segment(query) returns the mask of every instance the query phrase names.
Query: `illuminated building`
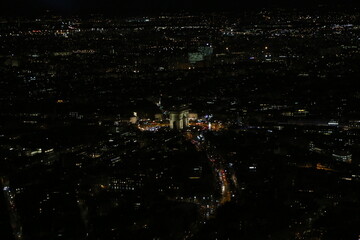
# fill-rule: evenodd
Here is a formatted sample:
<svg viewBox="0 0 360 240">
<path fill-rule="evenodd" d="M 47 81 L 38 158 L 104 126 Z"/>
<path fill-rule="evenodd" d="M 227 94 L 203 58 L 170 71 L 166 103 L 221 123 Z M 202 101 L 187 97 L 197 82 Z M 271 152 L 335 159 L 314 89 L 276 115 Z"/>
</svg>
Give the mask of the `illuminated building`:
<svg viewBox="0 0 360 240">
<path fill-rule="evenodd" d="M 351 163 L 352 161 L 352 156 L 351 154 L 341 153 L 336 153 L 332 154 L 332 157 L 337 161 L 348 163 Z"/>
<path fill-rule="evenodd" d="M 185 128 L 183 127 L 187 127 L 189 123 L 189 109 L 185 106 L 183 106 L 170 112 L 170 128 L 179 130 Z"/>
</svg>

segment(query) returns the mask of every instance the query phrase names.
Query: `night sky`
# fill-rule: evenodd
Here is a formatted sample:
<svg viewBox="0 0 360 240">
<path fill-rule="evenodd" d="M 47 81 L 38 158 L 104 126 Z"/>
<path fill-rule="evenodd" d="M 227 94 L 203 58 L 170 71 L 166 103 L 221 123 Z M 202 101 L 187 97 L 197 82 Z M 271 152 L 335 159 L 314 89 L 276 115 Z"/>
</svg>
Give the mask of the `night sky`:
<svg viewBox="0 0 360 240">
<path fill-rule="evenodd" d="M 0 13 L 8 15 L 31 15 L 36 14 L 45 10 L 51 10 L 58 13 L 68 14 L 87 13 L 108 13 L 118 15 L 137 13 L 156 13 L 166 11 L 177 11 L 181 10 L 190 11 L 241 11 L 250 8 L 289 7 L 316 7 L 320 4 L 335 6 L 339 4 L 345 7 L 354 5 L 359 6 L 358 0 L 303 0 L 299 1 L 279 0 L 253 0 L 249 1 L 239 0 L 184 0 L 181 1 L 171 0 L 88 0 L 0 0 Z"/>
</svg>

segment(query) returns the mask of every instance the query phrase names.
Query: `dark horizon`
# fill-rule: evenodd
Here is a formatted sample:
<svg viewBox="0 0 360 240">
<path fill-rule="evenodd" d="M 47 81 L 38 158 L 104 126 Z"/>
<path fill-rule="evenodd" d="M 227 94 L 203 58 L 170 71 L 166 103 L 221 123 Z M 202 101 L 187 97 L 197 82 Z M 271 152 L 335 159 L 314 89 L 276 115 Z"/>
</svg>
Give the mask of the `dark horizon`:
<svg viewBox="0 0 360 240">
<path fill-rule="evenodd" d="M 156 0 L 151 2 L 142 0 L 136 1 L 124 0 L 126 1 L 107 0 L 101 1 L 91 0 L 87 1 L 83 0 L 74 0 L 76 1 L 66 0 L 59 1 L 51 0 L 36 0 L 31 2 L 23 0 L 5 0 L 0 3 L 0 15 L 21 16 L 37 15 L 49 10 L 56 14 L 86 14 L 97 13 L 114 15 L 156 14 L 164 12 L 179 12 L 183 11 L 196 12 L 217 12 L 221 11 L 228 12 L 242 12 L 246 10 L 253 10 L 277 8 L 293 8 L 308 9 L 327 8 L 332 9 L 339 8 L 350 8 L 359 7 L 359 2 L 354 0 L 348 0 L 344 1 L 336 0 L 324 1 L 326 0 L 314 0 L 316 1 L 307 0 L 299 2 L 290 2 L 283 0 L 267 0 L 241 1 L 234 2 L 230 0 L 226 0 L 219 2 L 201 0 L 191 1 L 192 0 L 174 1 Z"/>
</svg>

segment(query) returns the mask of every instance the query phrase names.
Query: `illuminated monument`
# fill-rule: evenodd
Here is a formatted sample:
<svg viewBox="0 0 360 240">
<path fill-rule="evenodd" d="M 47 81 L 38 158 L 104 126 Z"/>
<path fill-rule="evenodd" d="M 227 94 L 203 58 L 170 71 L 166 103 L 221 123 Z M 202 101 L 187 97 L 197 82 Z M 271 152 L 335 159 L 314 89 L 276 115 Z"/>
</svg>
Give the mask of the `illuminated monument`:
<svg viewBox="0 0 360 240">
<path fill-rule="evenodd" d="M 189 108 L 185 105 L 183 105 L 179 107 L 174 107 L 170 112 L 170 128 L 180 130 L 188 126 L 189 122 Z"/>
</svg>

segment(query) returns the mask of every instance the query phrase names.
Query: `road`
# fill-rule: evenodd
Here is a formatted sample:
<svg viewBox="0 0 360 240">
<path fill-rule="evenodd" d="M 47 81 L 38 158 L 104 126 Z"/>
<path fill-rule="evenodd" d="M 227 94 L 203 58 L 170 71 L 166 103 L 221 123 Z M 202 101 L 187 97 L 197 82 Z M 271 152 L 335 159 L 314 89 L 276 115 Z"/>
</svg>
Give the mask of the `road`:
<svg viewBox="0 0 360 240">
<path fill-rule="evenodd" d="M 10 223 L 13 231 L 13 234 L 16 240 L 22 240 L 23 238 L 22 226 L 20 222 L 20 218 L 17 212 L 17 210 L 15 204 L 15 194 L 11 190 L 9 185 L 5 178 L 6 177 L 0 177 L 0 186 L 3 191 L 7 205 L 8 210 L 10 219 Z"/>
<path fill-rule="evenodd" d="M 219 176 L 222 188 L 221 186 L 221 189 L 222 197 L 220 201 L 220 204 L 223 204 L 227 202 L 231 201 L 232 193 L 231 195 L 230 185 L 226 176 L 225 170 L 221 168 L 219 171 Z"/>
<path fill-rule="evenodd" d="M 230 171 L 228 166 L 225 162 L 222 156 L 214 153 L 214 151 L 211 146 L 205 146 L 203 141 L 201 142 L 197 140 L 195 136 L 188 132 L 186 134 L 186 138 L 191 141 L 191 142 L 195 147 L 198 151 L 205 151 L 215 174 L 221 190 L 221 197 L 219 201 L 220 205 L 230 201 L 234 195 L 235 189 L 237 185 L 237 180 L 235 175 L 233 169 L 231 169 L 232 177 L 229 178 Z"/>
</svg>

